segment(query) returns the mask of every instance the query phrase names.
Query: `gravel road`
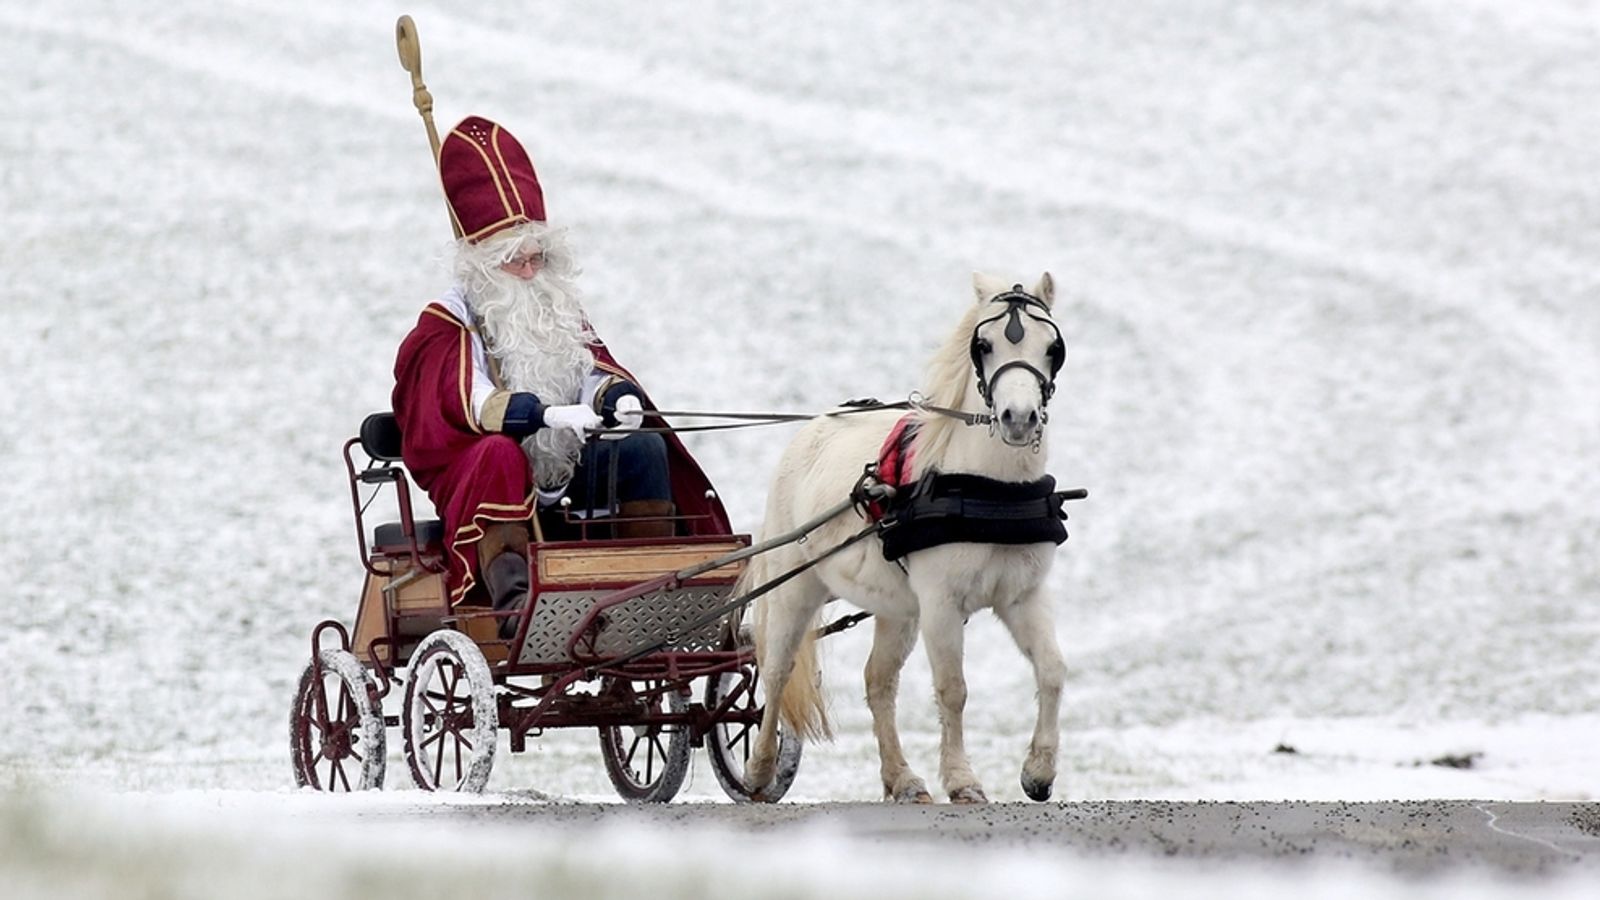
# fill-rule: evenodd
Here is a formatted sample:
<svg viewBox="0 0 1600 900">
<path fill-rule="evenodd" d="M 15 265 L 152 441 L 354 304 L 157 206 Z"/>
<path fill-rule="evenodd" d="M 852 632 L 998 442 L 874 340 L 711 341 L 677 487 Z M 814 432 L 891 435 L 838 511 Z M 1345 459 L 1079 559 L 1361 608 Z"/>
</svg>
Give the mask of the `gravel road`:
<svg viewBox="0 0 1600 900">
<path fill-rule="evenodd" d="M 1306 859 L 1361 860 L 1402 873 L 1433 874 L 1464 866 L 1481 866 L 1524 875 L 1559 874 L 1578 869 L 1600 870 L 1600 803 L 1517 803 L 1453 800 L 1401 802 L 1091 802 L 1032 804 L 901 806 L 873 803 L 780 804 L 772 806 L 689 804 L 649 807 L 570 803 L 440 808 L 429 816 L 470 817 L 502 824 L 514 821 L 579 830 L 631 820 L 654 827 L 709 827 L 762 832 L 823 826 L 861 840 L 1061 848 L 1096 854 L 1148 855 L 1224 861 Z"/>
</svg>

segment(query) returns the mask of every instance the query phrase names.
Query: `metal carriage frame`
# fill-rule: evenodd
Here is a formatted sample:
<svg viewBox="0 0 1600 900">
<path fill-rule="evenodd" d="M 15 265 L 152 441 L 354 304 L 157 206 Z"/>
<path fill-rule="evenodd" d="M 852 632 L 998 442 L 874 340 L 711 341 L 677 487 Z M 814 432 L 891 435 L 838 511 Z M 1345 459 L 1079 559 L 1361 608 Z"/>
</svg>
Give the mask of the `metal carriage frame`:
<svg viewBox="0 0 1600 900">
<path fill-rule="evenodd" d="M 387 730 L 398 728 L 413 782 L 425 790 L 483 791 L 489 779 L 500 729 L 508 732 L 511 752 L 521 752 L 547 728 L 596 728 L 608 776 L 624 800 L 668 802 L 682 785 L 692 748 L 706 747 L 717 782 L 734 801 L 753 799 L 743 783 L 743 764 L 762 712 L 754 650 L 740 639 L 736 613 L 725 612 L 751 539 L 740 534 L 598 539 L 589 524 L 569 517 L 544 523 L 577 532 L 551 539 L 536 517 L 529 553 L 531 596 L 523 609 L 501 613 L 466 601 L 452 607 L 443 586 L 446 548 L 440 522 L 417 520 L 392 414 L 371 415 L 343 448 L 365 580 L 353 630 L 336 620 L 322 621 L 312 631 L 310 661 L 302 674 L 290 715 L 291 756 L 297 784 L 323 790 L 374 789 L 384 784 Z M 362 489 L 393 487 L 400 520 L 368 530 Z M 784 735 L 778 780 L 761 797 L 776 800 L 791 783 L 799 762 L 799 741 Z M 397 686 L 404 691 L 399 714 L 384 712 L 384 702 Z M 499 637 L 499 623 L 510 615 L 518 622 L 510 639 Z M 358 447 L 369 460 L 357 466 Z"/>
</svg>

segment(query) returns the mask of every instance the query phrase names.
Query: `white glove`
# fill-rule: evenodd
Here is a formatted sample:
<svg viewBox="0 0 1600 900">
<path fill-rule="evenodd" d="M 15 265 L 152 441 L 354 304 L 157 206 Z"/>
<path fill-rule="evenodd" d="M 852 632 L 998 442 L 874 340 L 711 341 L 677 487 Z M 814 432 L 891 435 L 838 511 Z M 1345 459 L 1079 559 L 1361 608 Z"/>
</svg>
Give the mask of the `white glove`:
<svg viewBox="0 0 1600 900">
<path fill-rule="evenodd" d="M 613 440 L 621 439 L 627 436 L 624 432 L 639 428 L 644 415 L 641 401 L 637 396 L 630 394 L 618 399 L 615 405 L 614 415 L 617 422 L 612 432 L 601 435 L 602 439 Z"/>
<path fill-rule="evenodd" d="M 549 406 L 544 411 L 544 422 L 547 427 L 568 429 L 580 438 L 587 438 L 586 431 L 599 428 L 601 424 L 601 417 L 586 405 L 580 404 Z"/>
</svg>

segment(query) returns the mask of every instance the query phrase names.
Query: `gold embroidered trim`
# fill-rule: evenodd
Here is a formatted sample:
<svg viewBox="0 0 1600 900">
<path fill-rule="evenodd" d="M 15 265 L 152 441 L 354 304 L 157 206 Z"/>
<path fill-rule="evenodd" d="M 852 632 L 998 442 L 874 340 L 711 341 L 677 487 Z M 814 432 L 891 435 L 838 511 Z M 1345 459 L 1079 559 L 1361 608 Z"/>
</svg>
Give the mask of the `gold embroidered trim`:
<svg viewBox="0 0 1600 900">
<path fill-rule="evenodd" d="M 460 328 L 466 327 L 459 320 L 436 304 L 431 304 L 424 308 L 424 313 L 434 315 Z"/>
<path fill-rule="evenodd" d="M 459 356 L 460 362 L 458 378 L 461 401 L 465 419 L 471 429 L 482 434 L 484 430 L 478 421 L 470 400 L 471 366 L 471 356 L 470 333 L 463 327 L 460 332 L 460 343 Z"/>
<path fill-rule="evenodd" d="M 458 387 L 464 418 L 471 429 L 478 433 L 483 433 L 483 429 L 478 422 L 470 401 L 471 363 L 470 331 L 467 326 L 436 304 L 431 304 L 424 309 L 424 314 L 431 314 L 455 326 L 460 330 L 458 354 Z"/>
<path fill-rule="evenodd" d="M 506 413 L 512 394 L 506 390 L 496 390 L 486 399 L 480 418 L 480 422 L 487 431 L 496 432 L 501 432 L 504 427 Z"/>
<path fill-rule="evenodd" d="M 619 383 L 624 383 L 625 379 L 616 374 L 611 374 L 599 383 L 592 400 L 592 409 L 597 414 L 602 414 L 603 403 L 606 392 Z"/>
</svg>

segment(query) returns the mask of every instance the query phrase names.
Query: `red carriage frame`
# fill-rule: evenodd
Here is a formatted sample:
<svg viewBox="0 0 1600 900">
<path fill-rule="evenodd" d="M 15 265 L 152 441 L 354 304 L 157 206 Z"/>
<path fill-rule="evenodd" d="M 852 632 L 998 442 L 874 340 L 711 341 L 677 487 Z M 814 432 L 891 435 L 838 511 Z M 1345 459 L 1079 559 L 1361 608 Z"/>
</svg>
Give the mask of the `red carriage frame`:
<svg viewBox="0 0 1600 900">
<path fill-rule="evenodd" d="M 382 787 L 387 730 L 399 727 L 414 783 L 425 790 L 484 790 L 500 729 L 508 732 L 511 752 L 525 751 L 529 739 L 551 728 L 597 728 L 608 774 L 624 800 L 666 802 L 681 786 L 691 748 L 706 747 L 718 782 L 735 801 L 753 799 L 743 784 L 743 761 L 762 714 L 754 652 L 737 637 L 737 614 L 726 611 L 751 538 L 742 534 L 598 539 L 587 522 L 547 509 L 545 524 L 577 531 L 576 540 L 548 540 L 539 521 L 529 548 L 530 599 L 523 609 L 501 612 L 468 600 L 451 607 L 443 583 L 446 564 L 442 526 L 417 520 L 392 415 L 371 415 L 343 450 L 365 580 L 354 629 L 326 619 L 311 632 L 311 653 L 291 713 L 291 754 L 298 785 L 328 790 Z M 619 647 L 608 627 L 653 603 L 649 611 L 665 634 Z M 369 530 L 365 509 L 385 485 L 393 487 L 400 520 Z M 799 759 L 799 742 L 785 735 L 779 781 L 762 794 L 776 800 L 792 781 Z M 549 633 L 559 601 L 567 618 L 582 609 L 569 631 Z M 384 700 L 401 684 L 406 688 L 401 714 L 384 714 Z M 499 638 L 499 622 L 515 616 L 517 628 L 509 639 Z M 358 467 L 357 447 L 369 458 Z M 705 681 L 698 698 L 693 683 Z"/>
</svg>

